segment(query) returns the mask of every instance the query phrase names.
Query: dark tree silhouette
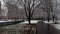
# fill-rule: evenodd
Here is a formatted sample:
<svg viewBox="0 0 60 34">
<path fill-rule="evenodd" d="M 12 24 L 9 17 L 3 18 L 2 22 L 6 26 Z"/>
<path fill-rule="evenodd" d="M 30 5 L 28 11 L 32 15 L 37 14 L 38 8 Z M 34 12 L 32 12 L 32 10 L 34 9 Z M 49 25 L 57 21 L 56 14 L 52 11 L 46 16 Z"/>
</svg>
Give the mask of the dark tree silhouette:
<svg viewBox="0 0 60 34">
<path fill-rule="evenodd" d="M 40 4 L 35 5 L 35 0 L 32 0 L 33 4 L 32 2 L 32 7 L 31 4 L 31 0 L 29 1 L 28 2 L 27 6 L 28 4 L 27 8 L 25 3 L 24 5 L 25 13 L 27 18 L 29 22 L 30 25 L 32 23 L 30 22 L 33 15 L 35 11 L 34 12 L 35 8 L 35 7 L 39 6 L 42 2 L 43 1 L 39 2 L 41 3 L 37 2 L 38 3 Z M 24 1 L 26 4 L 26 0 Z"/>
<path fill-rule="evenodd" d="M 50 17 L 50 12 L 53 12 L 53 9 L 52 0 L 45 0 L 46 7 L 47 15 L 47 19 L 49 23 Z"/>
<path fill-rule="evenodd" d="M 51 13 L 54 13 L 52 14 L 53 22 L 54 22 L 56 18 L 56 14 L 55 14 L 57 6 L 57 0 L 55 0 L 56 4 L 54 10 L 55 11 Z"/>
<path fill-rule="evenodd" d="M 22 4 L 24 6 L 24 10 L 27 18 L 29 22 L 29 24 L 32 23 L 30 22 L 33 15 L 35 11 L 33 11 L 37 8 L 35 7 L 38 7 L 40 4 L 41 6 L 42 0 L 16 0 L 20 3 L 18 4 Z M 6 3 L 4 0 L 5 4 L 6 4 L 10 6 L 12 6 L 19 10 L 18 7 L 18 6 L 10 4 L 11 3 Z"/>
<path fill-rule="evenodd" d="M 53 15 L 53 23 L 55 20 L 55 15 Z"/>
</svg>

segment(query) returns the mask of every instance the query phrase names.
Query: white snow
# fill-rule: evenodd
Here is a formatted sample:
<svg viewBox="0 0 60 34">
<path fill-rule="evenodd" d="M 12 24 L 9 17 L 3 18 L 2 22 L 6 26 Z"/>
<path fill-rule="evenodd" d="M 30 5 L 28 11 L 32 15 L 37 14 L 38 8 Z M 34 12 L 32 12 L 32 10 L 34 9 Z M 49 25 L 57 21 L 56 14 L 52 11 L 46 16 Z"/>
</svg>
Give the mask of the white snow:
<svg viewBox="0 0 60 34">
<path fill-rule="evenodd" d="M 32 25 L 34 23 L 36 23 L 40 20 L 31 20 Z M 24 21 L 26 22 L 21 22 L 24 23 L 28 23 L 28 21 Z"/>
<path fill-rule="evenodd" d="M 55 21 L 58 22 L 60 25 L 60 21 Z"/>
<path fill-rule="evenodd" d="M 60 30 L 60 24 L 51 24 L 54 23 L 51 19 L 50 22 L 46 21 L 43 22 L 46 23 L 47 23 L 54 27 L 55 29 Z M 59 23 L 60 23 L 60 21 L 55 21 Z"/>
<path fill-rule="evenodd" d="M 5 21 L 3 20 L 1 21 L 0 22 L 0 23 L 5 22 L 10 22 L 15 20 L 9 20 Z"/>
<path fill-rule="evenodd" d="M 34 24 L 35 22 L 35 24 L 40 20 L 31 20 L 31 23 Z M 0 21 L 0 23 L 5 22 L 15 21 L 13 20 L 8 20 L 6 21 Z M 28 21 L 25 21 L 20 24 L 28 24 Z"/>
<path fill-rule="evenodd" d="M 47 21 L 43 21 L 44 23 L 54 23 L 51 19 L 49 22 Z"/>
<path fill-rule="evenodd" d="M 8 22 L 6 21 L 0 21 L 0 23 L 3 22 Z"/>
<path fill-rule="evenodd" d="M 60 30 L 60 24 L 51 24 L 51 27 L 52 25 L 55 29 Z"/>
</svg>

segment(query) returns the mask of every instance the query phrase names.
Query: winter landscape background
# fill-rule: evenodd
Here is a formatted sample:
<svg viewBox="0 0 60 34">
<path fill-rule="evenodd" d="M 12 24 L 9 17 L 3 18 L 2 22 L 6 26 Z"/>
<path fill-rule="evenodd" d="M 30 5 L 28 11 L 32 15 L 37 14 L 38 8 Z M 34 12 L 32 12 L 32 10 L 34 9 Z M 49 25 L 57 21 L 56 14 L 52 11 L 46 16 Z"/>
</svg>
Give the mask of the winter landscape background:
<svg viewBox="0 0 60 34">
<path fill-rule="evenodd" d="M 36 27 L 35 27 L 38 21 L 42 20 L 45 21 L 47 23 L 46 21 L 48 20 L 50 20 L 51 22 L 48 22 L 48 23 L 51 23 L 51 22 L 54 23 L 54 22 L 52 22 L 52 20 L 59 21 L 60 20 L 60 0 L 0 0 L 1 1 L 0 4 L 1 4 L 1 10 L 0 10 L 0 21 L 4 20 L 3 21 L 9 21 L 9 20 L 12 20 L 13 21 L 13 20 L 24 20 L 24 22 L 18 23 L 19 24 L 9 25 L 9 26 L 0 26 L 1 28 L 0 28 L 0 31 L 2 31 L 1 34 L 6 34 L 7 33 L 7 34 L 24 34 L 24 33 L 22 33 L 23 32 L 26 31 L 25 33 L 28 32 L 29 29 L 31 26 L 26 26 L 27 23 L 28 23 L 30 17 L 31 18 L 30 20 L 31 20 L 31 23 L 36 24 L 31 28 L 31 32 L 33 32 L 32 34 L 36 34 Z M 27 16 L 26 16 L 26 13 L 25 10 L 27 11 Z M 30 12 L 32 13 L 30 14 Z M 5 25 L 5 24 L 2 24 Z M 33 12 L 33 11 L 35 11 Z M 31 15 L 33 15 L 31 16 Z M 27 28 L 25 29 L 25 28 Z M 3 33 L 3 32 L 5 32 Z M 29 16 L 30 15 L 30 16 Z M 26 31 L 27 30 L 27 31 Z M 28 33 L 27 34 L 28 34 Z"/>
</svg>

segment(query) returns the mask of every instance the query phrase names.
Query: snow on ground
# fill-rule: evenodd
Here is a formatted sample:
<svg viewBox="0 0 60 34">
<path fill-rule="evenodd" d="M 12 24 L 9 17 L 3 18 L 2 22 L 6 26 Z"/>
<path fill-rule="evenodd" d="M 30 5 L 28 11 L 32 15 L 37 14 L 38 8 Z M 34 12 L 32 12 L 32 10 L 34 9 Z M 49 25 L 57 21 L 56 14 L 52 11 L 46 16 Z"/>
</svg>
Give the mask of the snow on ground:
<svg viewBox="0 0 60 34">
<path fill-rule="evenodd" d="M 36 23 L 40 21 L 43 21 L 41 20 L 31 20 L 31 23 Z M 55 23 L 51 20 L 48 22 L 47 20 L 42 22 L 47 23 Z M 26 22 L 21 22 L 24 23 L 28 23 L 28 21 L 24 21 Z"/>
<path fill-rule="evenodd" d="M 5 20 L 7 21 L 1 20 L 0 23 L 5 22 L 10 22 L 15 20 Z"/>
<path fill-rule="evenodd" d="M 55 29 L 60 30 L 60 24 L 49 24 L 55 28 Z"/>
<path fill-rule="evenodd" d="M 41 20 L 31 20 L 31 23 L 36 23 L 40 21 L 43 21 Z M 51 19 L 49 22 L 46 20 L 42 22 L 47 23 L 54 23 Z M 15 21 L 13 20 L 8 20 L 6 21 L 0 21 L 0 23 L 3 22 Z M 22 22 L 23 23 L 28 23 L 28 21 L 24 20 L 26 21 Z M 55 21 L 59 23 L 60 23 L 60 21 Z"/>
<path fill-rule="evenodd" d="M 47 20 L 42 22 L 47 23 L 55 23 L 51 20 L 48 22 Z"/>
<path fill-rule="evenodd" d="M 31 20 L 32 25 L 34 23 L 36 23 L 41 20 Z M 21 22 L 24 23 L 28 23 L 28 21 L 24 21 L 26 22 Z"/>
<path fill-rule="evenodd" d="M 60 23 L 60 21 L 57 21 L 53 22 L 51 19 L 48 23 L 48 21 L 44 21 L 42 22 L 47 23 L 51 25 L 52 26 L 54 26 L 52 27 L 58 30 L 60 30 L 60 24 L 51 24 L 57 22 Z"/>
<path fill-rule="evenodd" d="M 29 22 L 27 21 L 24 22 L 14 25 L 6 26 L 4 27 L 7 28 L 11 27 L 9 28 L 13 27 L 14 28 L 18 25 L 19 28 L 22 24 L 27 24 Z M 49 24 L 51 25 L 55 28 L 59 30 L 60 30 L 60 24 Z M 31 20 L 31 23 L 34 24 L 38 23 L 38 22 L 42 20 Z M 42 22 L 47 23 L 52 23 L 54 22 L 50 20 L 50 22 L 48 22 L 47 20 Z M 4 21 L 0 21 L 1 22 L 6 22 Z M 9 19 L 9 21 L 10 21 L 10 20 Z M 59 22 L 60 22 L 60 21 L 59 20 Z"/>
<path fill-rule="evenodd" d="M 35 24 L 39 21 L 41 20 L 31 20 L 32 25 L 34 22 Z M 7 21 L 2 20 L 1 22 L 0 20 L 0 23 L 4 22 L 8 22 L 13 21 L 15 20 L 5 20 Z M 26 21 L 19 23 L 22 24 L 27 24 L 29 22 L 25 20 Z"/>
<path fill-rule="evenodd" d="M 55 21 L 58 22 L 60 25 L 60 21 Z"/>
<path fill-rule="evenodd" d="M 43 21 L 41 20 L 31 20 L 31 23 L 36 23 L 40 21 Z M 55 23 L 51 20 L 48 22 L 47 20 L 42 22 L 47 23 Z M 0 21 L 0 22 L 4 22 L 13 21 L 15 20 L 9 20 L 5 21 Z M 26 21 L 22 22 L 23 23 L 28 23 L 28 21 L 24 20 Z M 60 21 L 56 21 L 59 22 L 60 22 Z"/>
<path fill-rule="evenodd" d="M 0 21 L 1 22 L 8 22 L 6 21 Z"/>
<path fill-rule="evenodd" d="M 59 30 L 60 30 L 60 24 L 55 24 L 51 24 L 53 27 Z M 31 23 L 36 23 L 42 20 L 31 20 Z M 51 20 L 48 22 L 47 20 L 42 22 L 47 23 L 55 23 Z M 28 21 L 24 21 L 26 22 L 21 22 L 24 23 L 28 23 Z M 60 21 L 56 21 L 59 22 L 60 23 Z"/>
</svg>

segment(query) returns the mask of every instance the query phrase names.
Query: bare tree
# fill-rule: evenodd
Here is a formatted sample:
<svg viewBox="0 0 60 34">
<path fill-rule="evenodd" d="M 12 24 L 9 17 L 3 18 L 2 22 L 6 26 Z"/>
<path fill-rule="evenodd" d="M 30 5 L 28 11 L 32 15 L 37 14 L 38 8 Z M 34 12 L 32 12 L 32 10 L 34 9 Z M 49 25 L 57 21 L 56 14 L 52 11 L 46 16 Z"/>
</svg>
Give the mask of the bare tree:
<svg viewBox="0 0 60 34">
<path fill-rule="evenodd" d="M 27 8 L 25 3 L 24 5 L 26 14 L 26 16 L 29 22 L 30 25 L 32 23 L 30 22 L 31 20 L 31 18 L 33 15 L 35 8 L 41 4 L 39 3 L 43 3 L 41 2 L 37 2 L 36 6 L 35 4 L 35 0 L 31 1 L 32 0 L 28 1 L 28 2 L 27 6 L 28 4 Z M 24 1 L 26 4 L 26 0 Z M 32 3 L 31 4 L 31 2 L 32 2 Z"/>
<path fill-rule="evenodd" d="M 47 18 L 48 22 L 49 22 L 51 15 L 50 17 L 50 12 L 53 12 L 53 8 L 52 1 L 50 0 L 45 0 L 46 7 L 45 5 L 46 8 L 45 8 L 47 12 Z"/>
<path fill-rule="evenodd" d="M 51 0 L 44 0 L 45 5 L 44 3 L 43 5 L 45 6 L 42 7 L 43 11 L 47 12 L 47 17 L 48 23 L 51 18 L 51 11 L 53 14 L 53 5 Z"/>
<path fill-rule="evenodd" d="M 50 17 L 51 13 L 49 12 L 53 12 L 53 7 L 52 0 L 48 0 L 48 13 L 47 11 L 48 15 L 48 22 L 49 22 L 51 15 Z"/>
<path fill-rule="evenodd" d="M 8 2 L 8 3 L 4 1 L 5 3 L 6 4 L 10 6 L 12 6 L 16 8 L 16 10 L 17 8 L 19 12 L 20 11 L 19 6 L 20 6 L 21 6 L 20 9 L 22 7 L 24 10 L 27 18 L 29 22 L 30 25 L 32 23 L 30 22 L 33 15 L 36 9 L 36 7 L 40 6 L 42 2 L 42 0 L 17 0 L 20 5 L 18 6 L 16 5 L 14 5 Z"/>
<path fill-rule="evenodd" d="M 55 5 L 54 11 L 52 15 L 53 19 L 53 23 L 55 21 L 56 15 L 55 13 L 57 8 L 57 0 L 55 0 L 56 4 Z"/>
</svg>

